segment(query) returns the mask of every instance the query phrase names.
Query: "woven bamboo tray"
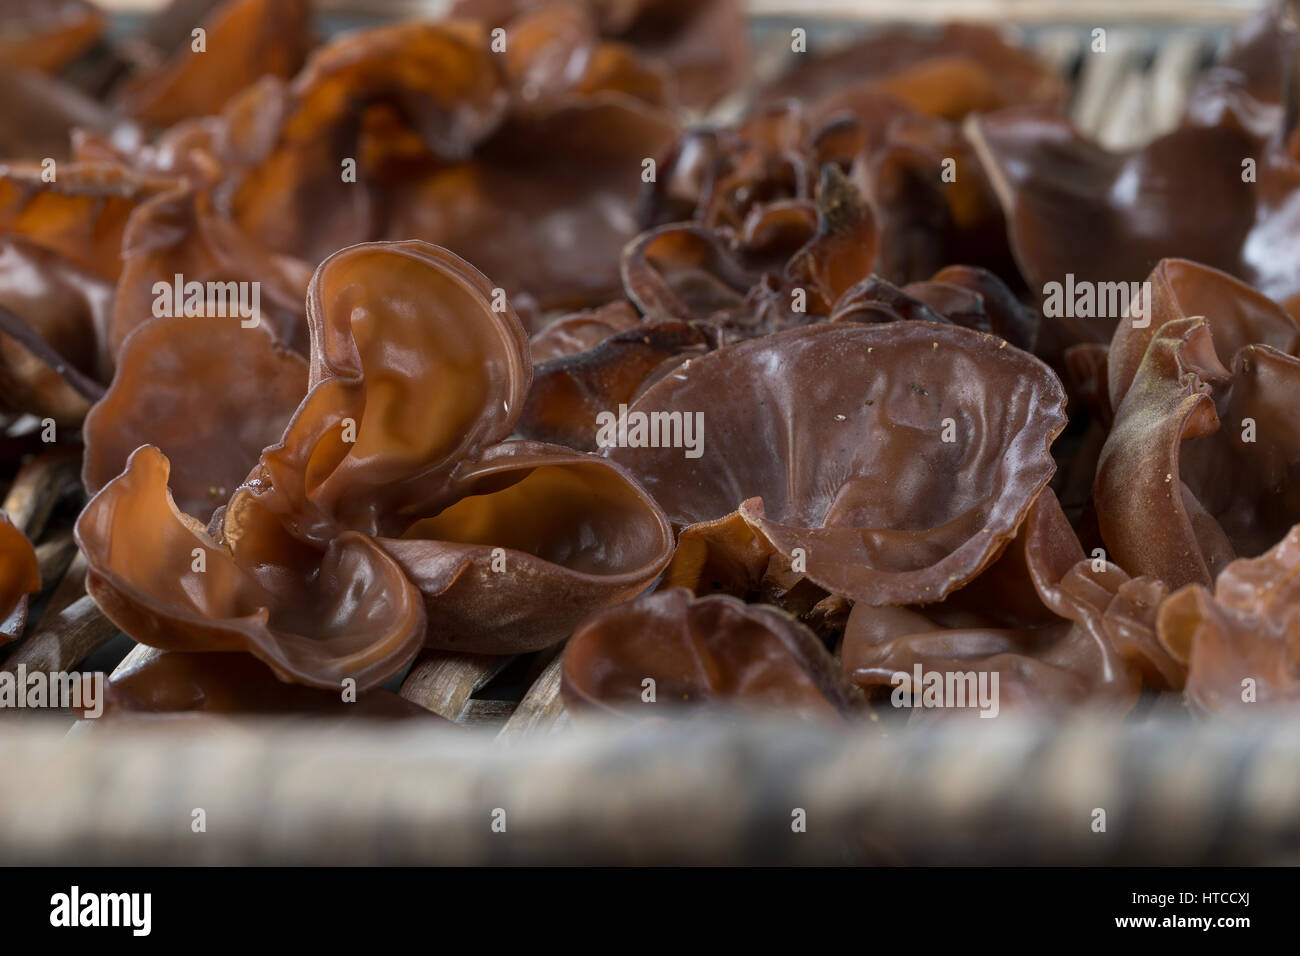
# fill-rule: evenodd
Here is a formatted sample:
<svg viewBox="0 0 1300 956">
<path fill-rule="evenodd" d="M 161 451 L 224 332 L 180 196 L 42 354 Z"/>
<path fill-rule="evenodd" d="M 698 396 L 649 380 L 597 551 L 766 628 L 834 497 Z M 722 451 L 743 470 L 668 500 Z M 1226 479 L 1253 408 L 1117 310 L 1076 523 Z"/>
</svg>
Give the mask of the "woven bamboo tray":
<svg viewBox="0 0 1300 956">
<path fill-rule="evenodd" d="M 849 728 L 843 732 L 746 719 L 634 728 L 571 726 L 559 694 L 559 648 L 514 658 L 424 651 L 392 689 L 465 728 L 273 725 L 116 729 L 59 719 L 0 712 L 0 862 L 62 863 L 591 862 L 1114 862 L 1199 863 L 1300 862 L 1300 723 L 1247 726 L 1196 723 L 1176 708 L 1171 720 L 1143 716 L 1119 724 L 1080 714 L 1066 725 L 1028 725 L 1009 717 L 919 729 Z M 1056 3 L 934 0 L 785 3 L 757 0 L 754 30 L 758 78 L 774 75 L 789 54 L 788 23 L 806 17 L 811 32 L 833 41 L 856 35 L 876 21 L 978 19 L 1023 23 L 1025 42 L 1076 82 L 1071 111 L 1077 126 L 1111 148 L 1133 147 L 1175 126 L 1196 77 L 1226 43 L 1230 27 L 1259 4 L 1201 0 Z M 22 639 L 0 652 L 2 670 L 107 672 L 156 652 L 124 637 L 89 599 L 70 526 L 83 502 L 77 453 L 56 448 L 28 459 L 5 493 L 3 508 L 36 545 L 43 581 Z M 428 13 L 440 4 L 387 0 L 366 6 L 365 16 Z M 31 420 L 13 424 L 0 443 L 40 449 Z M 1107 55 L 1085 55 L 1091 28 L 1107 27 Z M 189 827 L 193 809 L 203 808 L 213 824 L 200 838 Z M 1090 814 L 1100 806 L 1112 816 L 1107 834 L 1093 833 Z M 789 822 L 796 807 L 808 814 L 808 831 L 794 835 Z M 325 14 L 355 14 L 355 5 L 327 0 Z M 497 809 L 506 810 L 508 838 L 489 826 Z M 127 0 L 114 5 L 139 12 L 152 0 Z M 743 109 L 738 100 L 720 108 L 724 118 Z"/>
</svg>

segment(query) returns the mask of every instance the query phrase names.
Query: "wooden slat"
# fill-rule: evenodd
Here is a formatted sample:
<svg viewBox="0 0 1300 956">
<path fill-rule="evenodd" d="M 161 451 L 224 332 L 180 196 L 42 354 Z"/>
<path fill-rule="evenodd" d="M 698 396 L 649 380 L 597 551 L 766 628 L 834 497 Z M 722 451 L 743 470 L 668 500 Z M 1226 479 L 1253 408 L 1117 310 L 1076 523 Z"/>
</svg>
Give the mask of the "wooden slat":
<svg viewBox="0 0 1300 956">
<path fill-rule="evenodd" d="M 55 448 L 37 455 L 21 466 L 0 508 L 7 513 L 11 521 L 31 539 L 35 540 L 41 534 L 52 510 L 64 497 L 80 491 L 80 453 L 71 449 Z"/>
<path fill-rule="evenodd" d="M 1236 22 L 1260 6 L 1261 0 L 749 0 L 749 12 L 757 17 L 832 19 L 864 23 L 907 21 L 929 23 L 957 20 L 998 23 L 1109 22 L 1214 23 Z M 323 13 L 363 14 L 377 18 L 442 16 L 450 7 L 450 0 L 315 0 L 314 6 Z M 167 0 L 97 0 L 98 5 L 115 12 L 136 14 L 156 12 L 166 6 Z"/>
<path fill-rule="evenodd" d="M 57 612 L 44 615 L 34 631 L 24 636 L 4 661 L 3 671 L 15 672 L 19 664 L 25 664 L 28 672 L 40 671 L 47 672 L 72 670 L 96 649 L 117 634 L 117 628 L 106 618 L 88 595 L 84 594 Z"/>
<path fill-rule="evenodd" d="M 557 652 L 531 686 L 500 732 L 500 738 L 507 739 L 537 735 L 561 728 L 559 721 L 565 712 L 560 693 L 562 654 Z"/>
<path fill-rule="evenodd" d="M 1032 45 L 1034 51 L 1039 58 L 1063 75 L 1071 74 L 1080 57 L 1085 35 L 1075 27 L 1058 27 L 1041 30 Z"/>
<path fill-rule="evenodd" d="M 56 589 L 79 551 L 70 528 L 46 536 L 35 547 L 43 590 Z"/>
<path fill-rule="evenodd" d="M 1104 52 L 1094 52 L 1085 40 L 1082 55 L 1081 76 L 1072 109 L 1072 119 L 1077 128 L 1089 137 L 1096 137 L 1103 125 L 1105 116 L 1113 106 L 1125 79 L 1133 67 L 1133 60 L 1139 54 L 1140 42 L 1136 35 L 1127 31 L 1112 29 L 1106 34 L 1106 48 Z"/>
<path fill-rule="evenodd" d="M 1180 24 L 1237 22 L 1261 7 L 1263 0 L 867 0 L 749 0 L 750 14 L 757 17 L 832 19 L 868 24 L 901 22 L 938 23 L 957 21 L 994 23 L 1047 24 L 1067 22 L 1085 24 L 1156 23 Z"/>
<path fill-rule="evenodd" d="M 511 661 L 511 657 L 465 654 L 428 650 L 421 653 L 402 685 L 400 692 L 403 697 L 453 721 L 459 720 L 473 693 L 498 674 Z"/>
<path fill-rule="evenodd" d="M 1174 128 L 1184 114 L 1188 98 L 1207 50 L 1207 38 L 1195 30 L 1175 31 L 1159 47 L 1152 67 L 1150 108 L 1153 136 L 1159 135 Z"/>
<path fill-rule="evenodd" d="M 161 655 L 164 651 L 142 644 L 136 644 L 125 656 L 110 675 L 116 677 L 131 668 L 145 663 Z"/>
<path fill-rule="evenodd" d="M 631 727 L 584 723 L 569 733 L 492 746 L 492 732 L 409 723 L 373 728 L 354 721 L 331 727 L 252 723 L 193 728 L 141 727 L 73 734 L 63 741 L 37 728 L 0 732 L 0 857 L 9 863 L 61 864 L 592 863 L 844 862 L 1203 865 L 1300 862 L 1300 724 L 1276 713 L 1254 722 L 1128 724 L 1080 714 L 1066 726 L 1040 720 L 953 721 L 886 734 L 859 726 L 838 728 L 755 719 L 670 721 Z M 196 836 L 190 829 L 191 812 L 204 808 L 208 831 Z M 1108 811 L 1104 834 L 1091 829 L 1096 807 Z M 794 809 L 806 811 L 806 832 L 791 831 Z M 490 827 L 496 809 L 505 811 L 506 832 Z"/>
<path fill-rule="evenodd" d="M 1098 142 L 1109 149 L 1117 151 L 1129 150 L 1145 144 L 1150 140 L 1153 130 L 1153 125 L 1148 112 L 1150 93 L 1150 83 L 1148 77 L 1135 60 L 1130 60 L 1128 68 L 1120 80 L 1110 103 L 1099 119 L 1097 134 Z"/>
<path fill-rule="evenodd" d="M 514 701 L 502 700 L 470 699 L 465 706 L 461 714 L 460 723 L 466 726 L 475 727 L 485 726 L 500 727 L 509 719 L 518 704 Z"/>
</svg>

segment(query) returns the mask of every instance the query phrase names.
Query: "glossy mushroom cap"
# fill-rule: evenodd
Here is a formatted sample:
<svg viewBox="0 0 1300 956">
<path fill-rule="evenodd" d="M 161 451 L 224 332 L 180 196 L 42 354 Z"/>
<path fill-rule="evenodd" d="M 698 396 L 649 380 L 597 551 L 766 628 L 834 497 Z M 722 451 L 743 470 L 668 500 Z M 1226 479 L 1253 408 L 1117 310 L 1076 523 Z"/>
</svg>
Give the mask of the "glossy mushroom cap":
<svg viewBox="0 0 1300 956">
<path fill-rule="evenodd" d="M 401 671 L 424 643 L 499 654 L 535 649 L 562 639 L 583 615 L 642 591 L 660 573 L 673 548 L 668 521 L 640 487 L 608 461 L 553 446 L 505 441 L 519 414 L 531 372 L 522 325 L 484 276 L 447 251 L 421 242 L 364 244 L 339 251 L 316 270 L 307 304 L 312 347 L 302 396 L 303 364 L 262 330 L 236 321 L 197 318 L 147 322 L 128 339 L 118 380 L 90 420 L 86 480 L 94 488 L 119 462 L 132 441 L 148 440 L 126 458 L 123 473 L 104 484 L 78 520 L 77 535 L 89 565 L 87 589 L 110 618 L 136 639 L 170 651 L 249 651 L 283 679 L 331 689 L 348 677 L 369 688 Z M 284 391 L 270 396 L 247 392 L 236 380 L 247 364 L 277 378 Z M 184 421 L 204 401 L 210 414 L 206 428 L 185 430 Z M 214 347 L 244 363 L 212 367 Z M 232 487 L 242 460 L 255 455 L 241 484 Z M 159 442 L 178 457 L 176 478 Z M 225 404 L 212 407 L 208 387 L 218 388 Z M 176 495 L 208 524 L 177 506 Z"/>
<path fill-rule="evenodd" d="M 716 521 L 734 513 L 791 568 L 797 560 L 807 578 L 830 592 L 873 605 L 937 600 L 978 574 L 1015 534 L 1030 505 L 1055 471 L 1049 447 L 1064 425 L 1064 391 L 1054 374 L 1039 361 L 990 335 L 924 321 L 874 324 L 825 323 L 787 331 L 706 354 L 679 367 L 648 389 L 628 410 L 663 422 L 695 415 L 704 425 L 699 457 L 688 457 L 682 447 L 613 447 L 605 453 L 641 480 L 679 528 Z"/>
</svg>

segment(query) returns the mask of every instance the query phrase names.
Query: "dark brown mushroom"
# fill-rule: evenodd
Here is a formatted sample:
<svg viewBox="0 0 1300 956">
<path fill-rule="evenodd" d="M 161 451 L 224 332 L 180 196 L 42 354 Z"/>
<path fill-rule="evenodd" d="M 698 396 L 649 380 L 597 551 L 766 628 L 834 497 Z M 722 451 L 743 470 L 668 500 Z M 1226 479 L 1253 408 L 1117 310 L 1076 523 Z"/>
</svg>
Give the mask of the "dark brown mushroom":
<svg viewBox="0 0 1300 956">
<path fill-rule="evenodd" d="M 1035 502 L 1022 528 L 998 561 L 976 580 L 941 603 L 908 607 L 855 606 L 849 617 L 842 652 L 844 673 L 869 692 L 890 689 L 895 706 L 979 709 L 992 718 L 1004 709 L 1055 711 L 1079 704 L 1100 704 L 1123 712 L 1134 706 L 1143 681 L 1159 689 L 1179 688 L 1185 674 L 1156 640 L 1156 613 L 1168 589 L 1150 578 L 1133 579 L 1115 565 L 1100 559 L 1087 559 L 1054 494 L 1046 489 Z M 928 685 L 945 686 L 957 675 L 966 700 L 919 699 Z M 978 700 L 969 676 L 983 680 L 984 700 Z"/>
<path fill-rule="evenodd" d="M 1293 492 L 1300 469 L 1300 434 L 1294 412 L 1300 393 L 1300 357 L 1283 350 L 1300 346 L 1300 329 L 1287 314 L 1249 288 L 1221 274 L 1191 263 L 1163 263 L 1153 276 L 1153 305 L 1147 328 L 1122 323 L 1110 353 L 1108 375 L 1116 419 L 1099 458 L 1094 495 L 1101 535 L 1117 561 L 1131 572 L 1156 577 L 1174 589 L 1193 582 L 1209 586 L 1231 559 L 1262 554 L 1300 520 L 1300 501 Z M 1208 318 L 1183 317 L 1204 308 Z"/>
<path fill-rule="evenodd" d="M 630 431 L 604 453 L 641 480 L 679 528 L 719 520 L 734 511 L 785 563 L 827 591 L 873 605 L 936 601 L 980 573 L 1014 535 L 1028 508 L 1054 472 L 1049 445 L 1064 426 L 1064 391 L 1053 373 L 1037 360 L 990 335 L 923 321 L 870 325 L 824 322 L 713 351 L 679 367 L 652 386 L 626 411 L 642 420 L 639 437 Z M 692 446 L 682 448 L 688 417 L 695 430 Z"/>
<path fill-rule="evenodd" d="M 959 119 L 973 111 L 987 111 L 1014 104 L 1058 102 L 1065 90 L 1059 76 L 1030 53 L 1008 44 L 994 28 L 967 24 L 949 24 L 930 34 L 906 28 L 883 30 L 833 52 L 793 56 L 793 67 L 760 93 L 764 101 L 794 98 L 813 104 L 831 95 L 865 87 L 876 93 L 899 99 L 912 109 L 935 116 Z"/>
<path fill-rule="evenodd" d="M 169 61 L 131 76 L 116 93 L 123 112 L 151 127 L 168 127 L 184 119 L 218 113 L 230 98 L 266 75 L 288 79 L 298 72 L 312 43 L 310 28 L 310 4 L 305 0 L 229 0 L 218 7 L 197 28 L 205 31 L 203 49 L 195 49 L 193 37 L 186 35 L 183 49 L 176 51 Z"/>
<path fill-rule="evenodd" d="M 726 595 L 696 598 L 686 591 L 672 588 L 603 611 L 582 623 L 564 650 L 562 690 L 566 704 L 575 711 L 596 710 L 625 717 L 666 716 L 681 708 L 720 705 L 760 707 L 807 719 L 833 719 L 851 714 L 860 704 L 859 694 L 839 675 L 835 661 L 817 638 L 800 623 L 773 607 L 746 604 Z"/>
<path fill-rule="evenodd" d="M 598 53 L 597 60 L 617 56 L 626 61 L 624 50 L 634 51 L 651 62 L 664 63 L 672 77 L 675 93 L 687 107 L 705 108 L 742 84 L 749 65 L 748 31 L 743 6 L 738 0 L 636 0 L 614 3 L 591 0 L 457 0 L 451 15 L 476 19 L 493 28 L 504 28 L 513 45 L 527 16 L 570 7 L 586 13 L 600 35 L 620 42 L 605 44 Z"/>
<path fill-rule="evenodd" d="M 91 404 L 102 395 L 102 383 L 107 377 L 106 329 L 114 291 L 111 283 L 78 267 L 62 255 L 19 236 L 0 238 L 0 396 L 7 407 L 54 419 L 59 425 L 78 426 Z"/>
<path fill-rule="evenodd" d="M 0 15 L 0 62 L 6 69 L 27 68 L 53 74 L 80 54 L 100 36 L 106 25 L 105 15 L 93 5 L 79 0 L 6 0 Z"/>
<path fill-rule="evenodd" d="M 191 317 L 181 316 L 149 320 L 126 340 L 111 387 L 86 418 L 83 429 L 84 444 L 83 483 L 91 496 L 124 471 L 130 454 L 143 445 L 155 445 L 170 461 L 169 489 L 179 511 L 206 524 L 215 509 L 227 501 L 257 463 L 264 448 L 278 441 L 307 390 L 307 361 L 276 343 L 262 326 L 245 327 L 241 317 Z"/>
<path fill-rule="evenodd" d="M 141 446 L 92 500 L 75 529 L 89 566 L 86 587 L 107 615 L 135 639 L 166 650 L 250 652 L 283 679 L 329 689 L 352 677 L 361 690 L 383 682 L 406 666 L 423 643 L 491 653 L 535 649 L 563 638 L 581 616 L 642 591 L 660 573 L 672 550 L 666 518 L 640 488 L 609 462 L 553 446 L 504 441 L 519 414 L 531 372 L 523 329 L 508 306 L 498 312 L 489 280 L 448 251 L 420 242 L 357 245 L 328 258 L 313 277 L 308 304 L 311 344 L 308 390 L 277 443 L 265 448 L 243 483 L 213 515 L 208 529 L 172 501 L 167 458 L 154 443 Z M 234 474 L 197 443 L 222 431 L 180 435 L 175 428 L 183 410 L 208 399 L 199 370 L 211 357 L 200 336 L 209 335 L 280 372 L 291 392 L 296 360 L 261 331 L 228 320 L 186 331 L 176 319 L 145 323 L 123 350 L 124 378 L 93 427 L 90 481 L 119 457 L 124 444 L 104 437 L 116 414 L 131 423 L 131 433 L 171 443 L 185 456 L 177 489 L 209 511 L 201 482 Z M 287 392 L 246 424 L 245 453 L 284 414 Z M 160 423 L 133 415 L 160 396 L 175 406 Z M 137 365 L 162 362 L 155 381 L 142 385 Z M 182 334 L 194 336 L 182 349 L 149 346 Z"/>
<path fill-rule="evenodd" d="M 672 115 L 622 90 L 624 71 L 572 88 L 543 90 L 525 104 L 519 84 L 527 85 L 533 68 L 549 76 L 548 44 L 523 44 L 503 63 L 480 24 L 449 21 L 374 28 L 345 36 L 317 50 L 294 81 L 272 146 L 223 185 L 238 227 L 271 251 L 314 263 L 342 246 L 368 240 L 417 237 L 451 248 L 491 274 L 511 297 L 531 296 L 542 309 L 575 309 L 599 304 L 617 295 L 617 252 L 636 231 L 634 208 L 647 166 L 678 134 Z"/>
</svg>

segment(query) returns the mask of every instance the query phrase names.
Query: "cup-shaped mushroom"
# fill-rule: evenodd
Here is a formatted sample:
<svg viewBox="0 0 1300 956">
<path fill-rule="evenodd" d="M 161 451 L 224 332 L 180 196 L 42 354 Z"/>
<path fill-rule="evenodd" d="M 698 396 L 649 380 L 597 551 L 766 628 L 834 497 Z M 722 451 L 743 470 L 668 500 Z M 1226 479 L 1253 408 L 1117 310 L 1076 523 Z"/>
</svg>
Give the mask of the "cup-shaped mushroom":
<svg viewBox="0 0 1300 956">
<path fill-rule="evenodd" d="M 601 458 L 542 443 L 515 441 L 499 444 L 457 471 L 447 507 L 412 524 L 401 537 L 380 539 L 381 546 L 396 559 L 424 596 L 429 620 L 428 646 L 482 653 L 521 653 L 545 647 L 565 638 L 582 619 L 600 608 L 633 598 L 652 584 L 669 560 L 673 547 L 672 529 L 660 509 L 624 471 Z"/>
<path fill-rule="evenodd" d="M 359 244 L 340 251 L 321 263 L 309 287 L 308 316 L 311 336 L 310 389 L 278 445 L 268 448 L 247 491 L 279 514 L 305 539 L 327 540 L 339 526 L 375 533 L 401 534 L 412 521 L 427 514 L 423 507 L 440 497 L 456 463 L 507 437 L 519 415 L 532 378 L 524 329 L 508 303 L 479 271 L 444 249 L 421 242 Z"/>
<path fill-rule="evenodd" d="M 10 0 L 5 6 L 4 30 L 0 37 L 0 62 L 6 69 L 27 68 L 53 74 L 79 55 L 99 37 L 106 25 L 105 14 L 95 6 L 82 0 Z"/>
<path fill-rule="evenodd" d="M 1065 424 L 1063 387 L 1047 365 L 991 335 L 927 322 L 821 323 L 714 351 L 671 371 L 620 414 L 606 454 L 638 477 L 678 527 L 713 521 L 737 510 L 793 570 L 825 589 L 872 605 L 936 601 L 980 573 L 1010 539 L 1055 469 L 1049 447 Z"/>
<path fill-rule="evenodd" d="M 156 127 L 170 126 L 190 117 L 201 117 L 218 113 L 230 98 L 266 75 L 289 78 L 299 70 L 311 44 L 310 4 L 304 0 L 226 0 L 203 20 L 204 49 L 193 50 L 193 35 L 186 31 L 183 47 L 167 61 L 151 69 L 142 70 L 122 85 L 117 97 L 124 112 L 143 123 Z"/>
<path fill-rule="evenodd" d="M 115 282 L 120 272 L 123 234 L 131 214 L 149 198 L 176 187 L 175 180 L 137 174 L 121 166 L 105 163 L 66 163 L 54 168 L 54 179 L 48 176 L 49 167 L 30 165 L 0 166 L 0 233 L 16 233 L 45 248 L 58 252 L 87 273 Z"/>
<path fill-rule="evenodd" d="M 1020 270 L 1031 289 L 1045 296 L 1076 294 L 1058 310 L 1049 303 L 1050 322 L 1059 327 L 1063 341 L 1108 341 L 1125 316 L 1123 309 L 1085 300 L 1089 288 L 1103 291 L 1140 282 L 1161 258 L 1179 256 L 1239 275 L 1273 298 L 1284 299 L 1300 290 L 1289 256 L 1276 252 L 1287 245 L 1279 237 L 1295 234 L 1294 194 L 1300 187 L 1300 168 L 1282 157 L 1266 158 L 1268 149 L 1234 121 L 1207 126 L 1185 124 L 1131 153 L 1113 153 L 1084 138 L 1054 109 L 1018 108 L 973 118 L 969 131 L 1005 211 L 1010 241 Z M 1259 181 L 1243 172 L 1243 161 L 1259 158 Z M 1203 216 L 1203 209 L 1215 209 L 1214 217 Z"/>
<path fill-rule="evenodd" d="M 348 678 L 361 690 L 383 683 L 411 662 L 424 640 L 426 622 L 421 598 L 399 567 L 370 537 L 344 531 L 319 550 L 292 537 L 250 497 L 237 497 L 225 515 L 224 543 L 211 538 L 196 520 L 178 511 L 168 489 L 169 461 L 156 447 L 144 446 L 131 455 L 125 470 L 94 497 L 76 523 L 76 536 L 88 563 L 87 590 L 107 616 L 136 641 L 166 650 L 252 653 L 283 679 L 341 692 Z"/>
<path fill-rule="evenodd" d="M 1165 259 L 1158 263 L 1147 280 L 1151 289 L 1149 314 L 1131 314 L 1117 326 L 1108 351 L 1107 375 L 1112 409 L 1117 409 L 1134 381 L 1150 343 L 1168 323 L 1192 317 L 1204 317 L 1216 353 L 1224 365 L 1230 364 L 1243 347 L 1263 344 L 1291 355 L 1300 354 L 1300 325 L 1286 310 L 1247 284 L 1219 270 L 1183 259 Z"/>
<path fill-rule="evenodd" d="M 61 254 L 42 247 L 21 236 L 0 237 L 0 385 L 6 406 L 74 427 L 80 423 L 92 403 L 102 395 L 102 381 L 107 378 L 104 330 L 114 294 L 113 284 L 77 266 Z"/>
<path fill-rule="evenodd" d="M 343 246 L 383 234 L 378 160 L 390 151 L 415 146 L 440 162 L 464 158 L 499 122 L 507 99 L 482 30 L 473 24 L 412 22 L 354 31 L 316 50 L 293 82 L 275 140 L 262 158 L 232 184 L 232 215 L 243 231 L 275 250 L 316 263 Z M 367 136 L 366 113 L 388 119 L 387 136 Z M 352 158 L 355 176 L 349 182 L 340 172 L 343 158 Z"/>
<path fill-rule="evenodd" d="M 1065 90 L 1059 76 L 1031 53 L 1012 46 L 994 29 L 987 26 L 955 23 L 928 33 L 902 27 L 878 32 L 843 48 L 811 57 L 795 57 L 797 64 L 761 91 L 764 102 L 791 97 L 817 103 L 830 95 L 863 88 L 901 99 L 917 111 L 957 119 L 972 110 L 990 110 L 1017 103 L 1050 103 L 1062 99 Z"/>
<path fill-rule="evenodd" d="M 1058 711 L 1063 707 L 1088 704 L 1124 712 L 1134 705 L 1144 682 L 1160 690 L 1180 687 L 1185 671 L 1156 641 L 1156 612 L 1168 590 L 1151 578 L 1133 579 L 1113 563 L 1086 557 L 1052 490 L 1046 489 L 1036 500 L 1018 534 L 995 563 L 977 579 L 938 604 L 907 607 L 855 606 L 849 617 L 842 650 L 844 674 L 865 690 L 885 692 L 893 704 L 938 713 L 957 711 L 995 717 L 1004 710 Z"/>
</svg>

